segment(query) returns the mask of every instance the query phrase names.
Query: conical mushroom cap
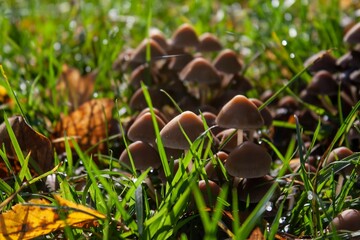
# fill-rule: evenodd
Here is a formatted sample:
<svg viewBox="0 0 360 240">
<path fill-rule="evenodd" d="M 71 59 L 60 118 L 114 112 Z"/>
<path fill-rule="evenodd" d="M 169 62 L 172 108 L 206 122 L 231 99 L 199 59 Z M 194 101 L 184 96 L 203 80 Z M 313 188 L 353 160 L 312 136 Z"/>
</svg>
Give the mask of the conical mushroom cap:
<svg viewBox="0 0 360 240">
<path fill-rule="evenodd" d="M 199 38 L 200 40 L 197 50 L 201 52 L 211 52 L 220 51 L 222 48 L 222 46 L 220 42 L 217 37 L 210 33 L 203 33 Z"/>
<path fill-rule="evenodd" d="M 199 44 L 199 40 L 197 35 L 193 27 L 189 24 L 185 23 L 186 24 L 181 25 L 175 32 L 172 37 L 172 44 L 173 46 L 178 48 L 191 47 L 195 47 Z"/>
<path fill-rule="evenodd" d="M 360 43 L 360 22 L 356 24 L 345 34 L 345 35 L 343 39 L 344 42 L 351 44 L 355 44 Z"/>
<path fill-rule="evenodd" d="M 141 116 L 135 120 L 135 121 L 130 127 L 127 133 L 128 138 L 133 141 L 143 141 L 150 144 L 155 143 L 156 137 L 154 126 L 152 120 L 152 118 L 151 113 L 146 113 Z M 165 123 L 157 116 L 155 116 L 156 121 L 160 130 L 165 126 Z"/>
<path fill-rule="evenodd" d="M 151 59 L 159 58 L 160 57 L 166 55 L 166 53 L 156 41 L 152 39 L 144 39 L 140 45 L 134 50 L 130 58 L 130 61 L 135 63 L 139 63 L 141 64 L 146 62 L 146 56 L 147 46 L 149 43 L 150 47 Z"/>
<path fill-rule="evenodd" d="M 204 128 L 203 123 L 198 116 L 193 113 L 189 111 L 185 111 L 172 119 L 166 124 L 160 132 L 161 139 L 164 146 L 169 148 L 178 149 L 182 149 L 184 150 L 189 149 L 190 146 L 181 129 L 182 128 L 191 142 L 192 142 L 204 132 Z"/>
<path fill-rule="evenodd" d="M 137 142 L 131 143 L 128 147 L 128 149 L 134 162 L 135 168 L 138 170 L 145 170 L 150 167 L 154 168 L 158 168 L 161 164 L 161 160 L 159 155 L 157 151 L 148 144 L 144 142 L 140 141 L 135 141 Z M 130 161 L 130 157 L 127 150 L 125 149 L 120 156 L 119 161 L 120 162 L 125 164 L 130 167 L 131 165 Z"/>
<path fill-rule="evenodd" d="M 256 129 L 262 127 L 264 123 L 263 119 L 255 104 L 251 102 L 248 98 L 242 95 L 237 95 L 232 98 L 229 102 L 224 105 L 217 116 L 216 122 L 220 127 L 229 128 L 241 129 L 245 130 L 250 129 Z"/>
<path fill-rule="evenodd" d="M 184 69 L 180 72 L 179 76 L 182 81 L 187 82 L 200 83 L 198 84 L 204 83 L 206 84 L 219 83 L 221 79 L 215 68 L 206 59 L 199 57 L 200 58 L 196 58 L 187 64 Z"/>
<path fill-rule="evenodd" d="M 237 147 L 229 154 L 226 162 L 225 167 L 227 171 L 231 176 L 245 178 L 256 178 L 264 176 L 268 174 L 270 170 L 272 160 L 271 157 L 264 148 L 254 143 L 249 141 L 245 141 Z"/>
<path fill-rule="evenodd" d="M 215 68 L 220 71 L 226 73 L 233 74 L 237 73 L 242 69 L 242 65 L 238 58 L 238 57 L 234 51 L 229 49 L 223 49 L 225 50 L 221 51 L 214 61 L 213 63 Z"/>
</svg>

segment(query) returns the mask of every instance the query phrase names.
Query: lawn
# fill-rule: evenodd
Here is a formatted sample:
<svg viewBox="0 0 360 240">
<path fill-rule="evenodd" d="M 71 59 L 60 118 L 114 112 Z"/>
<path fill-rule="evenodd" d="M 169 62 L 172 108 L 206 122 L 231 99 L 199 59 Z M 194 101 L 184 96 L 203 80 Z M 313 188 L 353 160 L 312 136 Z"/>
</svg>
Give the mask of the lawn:
<svg viewBox="0 0 360 240">
<path fill-rule="evenodd" d="M 359 171 L 360 151 L 360 86 L 359 13 L 360 3 L 345 0 L 287 1 L 156 1 L 74 1 L 32 0 L 0 1 L 0 115 L 1 119 L 0 132 L 0 238 L 114 239 L 347 239 L 360 237 Z M 205 39 L 213 41 L 214 50 L 205 50 Z M 9 224 L 12 212 L 16 213 L 14 231 Z M 32 212 L 31 217 L 19 217 L 26 214 L 20 211 Z M 85 220 L 73 220 L 82 213 Z"/>
</svg>

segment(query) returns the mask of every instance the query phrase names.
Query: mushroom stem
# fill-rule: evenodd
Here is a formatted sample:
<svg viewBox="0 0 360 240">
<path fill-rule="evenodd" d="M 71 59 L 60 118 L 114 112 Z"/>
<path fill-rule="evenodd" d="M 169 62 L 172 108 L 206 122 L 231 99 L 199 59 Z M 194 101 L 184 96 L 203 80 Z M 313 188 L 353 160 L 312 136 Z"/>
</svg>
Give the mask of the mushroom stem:
<svg viewBox="0 0 360 240">
<path fill-rule="evenodd" d="M 243 130 L 242 129 L 238 129 L 237 132 L 237 145 L 240 145 L 243 141 Z"/>
<path fill-rule="evenodd" d="M 208 86 L 205 84 L 200 84 L 199 87 L 199 94 L 200 102 L 201 106 L 205 105 L 207 101 Z"/>
<path fill-rule="evenodd" d="M 149 192 L 148 193 L 151 198 L 156 201 L 160 202 L 162 201 L 162 197 L 161 196 L 156 190 L 153 184 L 152 183 L 151 179 L 148 177 L 147 176 L 144 180 L 149 189 Z"/>
<path fill-rule="evenodd" d="M 340 194 L 344 181 L 344 175 L 342 174 L 340 174 L 338 178 L 338 180 L 335 191 L 336 197 Z"/>
</svg>

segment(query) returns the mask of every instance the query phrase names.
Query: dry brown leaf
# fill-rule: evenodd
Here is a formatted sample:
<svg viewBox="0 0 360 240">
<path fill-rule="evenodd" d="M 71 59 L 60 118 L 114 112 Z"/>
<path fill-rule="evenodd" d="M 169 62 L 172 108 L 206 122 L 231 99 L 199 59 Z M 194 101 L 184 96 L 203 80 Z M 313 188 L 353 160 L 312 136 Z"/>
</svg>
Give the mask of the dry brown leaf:
<svg viewBox="0 0 360 240">
<path fill-rule="evenodd" d="M 26 122 L 21 116 L 15 116 L 8 119 L 11 126 L 21 149 L 26 157 L 31 151 L 30 155 L 33 161 L 30 162 L 30 169 L 33 173 L 36 172 L 31 166 L 36 166 L 41 171 L 36 173 L 41 173 L 45 172 L 49 170 L 53 167 L 53 150 L 52 145 L 49 139 L 41 134 L 37 132 L 29 125 Z M 17 157 L 9 136 L 6 127 L 5 123 L 0 124 L 0 147 L 4 144 L 7 156 L 12 166 L 15 173 L 19 172 L 21 168 L 19 161 Z M 0 177 L 3 178 L 10 177 L 11 175 L 6 167 L 5 163 L 2 160 L 0 163 Z"/>
<path fill-rule="evenodd" d="M 106 148 L 106 144 L 104 143 L 97 145 L 99 142 L 103 141 L 117 130 L 117 126 L 116 122 L 112 117 L 112 112 L 114 105 L 113 99 L 94 99 L 85 103 L 69 115 L 62 118 L 55 127 L 52 139 L 54 139 L 54 145 L 58 153 L 62 153 L 65 152 L 65 143 L 63 138 L 66 136 L 75 139 L 82 150 L 87 150 L 92 147 L 95 147 L 89 153 L 104 152 Z"/>
<path fill-rule="evenodd" d="M 68 226 L 77 228 L 79 227 L 83 228 L 86 226 L 93 226 L 97 224 L 97 219 L 105 219 L 106 216 L 93 209 L 66 200 L 57 195 L 54 196 L 58 206 L 50 205 L 49 201 L 42 199 L 31 200 L 28 204 L 18 204 L 12 207 L 12 209 L 0 215 L 0 239 L 30 239 L 50 233 Z"/>
<path fill-rule="evenodd" d="M 62 98 L 67 95 L 72 109 L 76 109 L 82 104 L 91 99 L 94 90 L 94 86 L 97 74 L 97 71 L 93 71 L 83 76 L 81 74 L 79 70 L 74 68 L 69 67 L 68 65 L 64 64 L 62 68 L 62 73 L 56 87 L 57 91 Z"/>
</svg>

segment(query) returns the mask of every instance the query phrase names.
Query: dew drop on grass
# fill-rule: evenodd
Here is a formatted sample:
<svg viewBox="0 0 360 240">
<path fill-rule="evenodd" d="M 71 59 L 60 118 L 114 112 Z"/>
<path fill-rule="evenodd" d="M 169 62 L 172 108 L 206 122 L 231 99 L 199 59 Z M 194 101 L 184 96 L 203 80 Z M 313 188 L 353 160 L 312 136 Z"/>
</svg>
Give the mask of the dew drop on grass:
<svg viewBox="0 0 360 240">
<path fill-rule="evenodd" d="M 108 44 L 108 40 L 107 39 L 103 39 L 102 43 L 103 45 L 107 45 Z"/>
<path fill-rule="evenodd" d="M 308 191 L 307 196 L 308 200 L 312 200 L 313 198 L 313 193 L 310 191 Z"/>
<path fill-rule="evenodd" d="M 272 0 L 271 3 L 271 5 L 275 8 L 279 7 L 280 3 L 279 0 Z"/>
<path fill-rule="evenodd" d="M 75 20 L 71 20 L 73 21 L 70 21 L 69 25 L 70 29 L 75 29 L 77 25 L 76 21 Z"/>
<path fill-rule="evenodd" d="M 290 13 L 285 13 L 284 15 L 284 19 L 287 21 L 291 21 L 293 17 L 292 16 Z"/>
<path fill-rule="evenodd" d="M 55 42 L 53 45 L 53 47 L 55 51 L 59 51 L 61 48 L 61 44 L 59 42 Z"/>
<path fill-rule="evenodd" d="M 295 54 L 294 53 L 290 53 L 289 56 L 292 60 L 293 59 L 295 58 Z"/>
<path fill-rule="evenodd" d="M 286 217 L 281 217 L 279 220 L 280 225 L 281 224 L 285 222 L 286 221 Z"/>
<path fill-rule="evenodd" d="M 290 226 L 291 225 L 286 225 L 284 228 L 284 232 L 288 232 L 290 229 L 289 230 Z"/>
<path fill-rule="evenodd" d="M 76 61 L 80 61 L 82 59 L 82 55 L 80 53 L 76 53 L 78 54 L 75 54 L 74 58 Z"/>
<path fill-rule="evenodd" d="M 287 44 L 287 41 L 286 40 L 282 40 L 281 44 L 284 46 L 288 45 Z"/>
<path fill-rule="evenodd" d="M 271 210 L 272 212 L 272 204 L 273 206 L 272 202 L 267 202 L 266 205 L 266 211 L 270 212 Z"/>
<path fill-rule="evenodd" d="M 297 32 L 295 28 L 293 28 L 293 27 L 289 29 L 289 35 L 291 38 L 295 38 L 297 36 Z"/>
<path fill-rule="evenodd" d="M 86 66 L 85 70 L 87 73 L 91 72 L 92 68 L 90 66 Z"/>
</svg>

